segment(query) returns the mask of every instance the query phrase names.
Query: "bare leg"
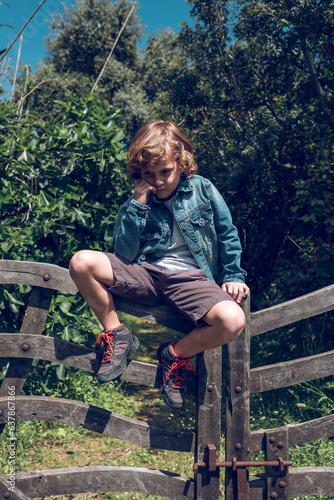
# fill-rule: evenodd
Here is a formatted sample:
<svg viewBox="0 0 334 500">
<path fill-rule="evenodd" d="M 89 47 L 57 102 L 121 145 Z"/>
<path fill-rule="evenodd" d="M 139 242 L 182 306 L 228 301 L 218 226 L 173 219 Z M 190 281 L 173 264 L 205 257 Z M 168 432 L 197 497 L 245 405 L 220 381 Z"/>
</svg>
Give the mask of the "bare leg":
<svg viewBox="0 0 334 500">
<path fill-rule="evenodd" d="M 223 301 L 216 304 L 202 319 L 208 324 L 204 326 L 197 327 L 179 341 L 173 347 L 175 353 L 182 358 L 187 358 L 204 351 L 221 346 L 237 338 L 243 330 L 245 323 L 245 317 L 243 311 L 237 303 L 230 301 Z"/>
<path fill-rule="evenodd" d="M 70 275 L 77 286 L 82 296 L 94 312 L 103 327 L 104 330 L 110 330 L 116 328 L 120 323 L 115 307 L 112 294 L 106 290 L 106 286 L 110 286 L 114 284 L 115 280 L 113 270 L 109 259 L 104 253 L 96 251 L 83 250 L 76 253 L 72 258 L 70 264 Z"/>
</svg>

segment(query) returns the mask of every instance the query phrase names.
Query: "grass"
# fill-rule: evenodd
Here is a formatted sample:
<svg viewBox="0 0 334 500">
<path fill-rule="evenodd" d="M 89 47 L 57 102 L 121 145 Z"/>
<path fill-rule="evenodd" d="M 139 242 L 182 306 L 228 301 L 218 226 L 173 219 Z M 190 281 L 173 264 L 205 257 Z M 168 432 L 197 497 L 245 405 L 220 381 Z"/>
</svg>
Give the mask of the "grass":
<svg viewBox="0 0 334 500">
<path fill-rule="evenodd" d="M 193 454 L 174 452 L 143 447 L 74 427 L 52 422 L 38 422 L 17 422 L 17 472 L 98 465 L 140 467 L 166 470 L 192 478 Z M 46 395 L 81 401 L 114 411 L 120 414 L 157 425 L 193 429 L 195 422 L 195 401 L 193 397 L 188 397 L 185 408 L 177 412 L 173 412 L 165 405 L 158 390 L 123 382 L 115 382 L 99 385 L 95 377 L 69 368 L 64 380 L 60 382 L 54 378 L 51 386 L 43 384 L 44 371 L 37 368 L 29 377 L 24 389 L 26 394 L 45 395 L 45 389 L 50 392 Z M 327 379 L 293 389 L 289 388 L 251 396 L 251 430 L 292 424 L 333 413 L 334 408 L 333 391 L 333 382 Z M 123 321 L 142 339 L 142 344 L 133 357 L 142 361 L 157 363 L 155 356 L 157 347 L 163 342 L 174 339 L 179 334 L 167 329 L 141 322 L 123 314 Z M 290 455 L 294 467 L 313 466 L 334 466 L 334 439 L 326 439 L 291 448 Z M 158 497 L 135 493 L 108 493 L 100 494 L 92 493 L 88 494 L 49 497 L 58 500 L 112 500 L 121 498 L 125 500 L 161 499 Z M 4 438 L 0 442 L 0 462 L 1 474 L 9 474 L 8 453 Z M 302 500 L 329 499 L 334 497 L 310 497 L 298 497 Z M 252 454 L 252 459 L 263 460 L 263 454 Z M 224 473 L 221 471 L 221 491 L 224 490 Z M 3 438 L 8 437 L 8 428 L 4 429 Z M 221 450 L 224 451 L 224 437 L 221 441 Z M 256 474 L 262 471 L 253 469 L 250 474 Z"/>
</svg>

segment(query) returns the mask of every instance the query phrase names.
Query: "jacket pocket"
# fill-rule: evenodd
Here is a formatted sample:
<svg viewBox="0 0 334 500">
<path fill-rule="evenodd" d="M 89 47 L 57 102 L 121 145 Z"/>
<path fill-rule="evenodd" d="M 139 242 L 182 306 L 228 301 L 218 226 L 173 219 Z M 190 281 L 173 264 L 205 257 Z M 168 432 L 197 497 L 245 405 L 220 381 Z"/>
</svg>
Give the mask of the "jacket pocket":
<svg viewBox="0 0 334 500">
<path fill-rule="evenodd" d="M 196 211 L 191 214 L 190 218 L 190 222 L 196 226 L 204 226 L 209 223 L 213 222 L 213 214 L 212 209 L 210 205 L 205 205 L 207 206 L 200 206 Z"/>
<path fill-rule="evenodd" d="M 156 241 L 161 239 L 164 233 L 164 228 L 158 224 L 151 223 L 147 223 L 144 229 L 140 235 L 140 238 L 146 243 L 152 242 L 153 245 Z"/>
</svg>

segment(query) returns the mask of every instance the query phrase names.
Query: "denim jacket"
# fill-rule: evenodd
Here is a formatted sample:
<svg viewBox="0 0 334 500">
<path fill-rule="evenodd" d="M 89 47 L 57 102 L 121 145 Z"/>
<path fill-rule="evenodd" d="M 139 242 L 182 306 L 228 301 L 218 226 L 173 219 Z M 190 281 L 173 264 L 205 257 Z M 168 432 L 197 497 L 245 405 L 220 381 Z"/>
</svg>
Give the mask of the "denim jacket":
<svg viewBox="0 0 334 500">
<path fill-rule="evenodd" d="M 198 175 L 194 175 L 186 178 L 181 176 L 179 185 L 173 201 L 173 215 L 163 201 L 150 194 L 146 206 L 131 198 L 120 208 L 117 218 L 114 233 L 114 251 L 116 255 L 130 262 L 141 264 L 145 262 L 152 264 L 163 256 L 170 244 L 174 216 L 198 266 L 204 270 L 207 278 L 216 282 L 220 285 L 226 282 L 243 282 L 247 273 L 240 267 L 241 246 L 236 227 L 233 225 L 229 209 L 218 191 L 210 181 Z"/>
</svg>

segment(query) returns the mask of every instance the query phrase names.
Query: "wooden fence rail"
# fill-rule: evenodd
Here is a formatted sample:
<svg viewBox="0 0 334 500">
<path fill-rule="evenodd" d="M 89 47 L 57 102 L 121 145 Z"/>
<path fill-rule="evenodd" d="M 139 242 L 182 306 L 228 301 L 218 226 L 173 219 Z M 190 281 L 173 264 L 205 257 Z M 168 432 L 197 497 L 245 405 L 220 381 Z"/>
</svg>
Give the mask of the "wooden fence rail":
<svg viewBox="0 0 334 500">
<path fill-rule="evenodd" d="M 44 420 L 61 422 L 144 446 L 193 453 L 195 462 L 203 466 L 197 467 L 193 477 L 188 478 L 168 472 L 146 468 L 93 466 L 19 473 L 15 474 L 15 491 L 9 490 L 8 477 L 0 474 L 0 498 L 28 500 L 33 498 L 81 493 L 124 492 L 130 491 L 176 499 L 218 500 L 222 494 L 219 489 L 221 417 L 222 373 L 222 357 L 220 347 L 197 356 L 197 377 L 189 373 L 186 380 L 187 392 L 196 395 L 196 426 L 192 431 L 157 426 L 138 421 L 98 407 L 67 399 L 19 395 L 29 372 L 33 358 L 57 362 L 92 373 L 97 371 L 102 354 L 75 343 L 42 335 L 54 292 L 59 291 L 75 295 L 77 290 L 67 270 L 51 264 L 11 261 L 0 261 L 0 284 L 27 284 L 32 286 L 29 302 L 20 332 L 0 332 L 1 357 L 10 358 L 10 364 L 0 390 L 0 429 L 8 422 L 8 386 L 16 386 L 16 421 Z M 334 350 L 317 355 L 250 369 L 250 343 L 252 337 L 334 309 L 334 285 L 256 313 L 250 313 L 248 299 L 243 306 L 246 316 L 246 327 L 241 337 L 227 346 L 225 461 L 233 466 L 225 468 L 225 500 L 287 499 L 299 495 L 334 495 L 334 467 L 266 467 L 264 473 L 248 477 L 249 452 L 264 451 L 265 461 L 279 464 L 288 463 L 290 447 L 317 440 L 334 436 L 334 414 L 297 425 L 250 432 L 249 423 L 251 394 L 288 386 L 334 374 Z M 147 308 L 116 298 L 118 310 L 187 334 L 193 325 L 166 307 Z M 151 387 L 159 387 L 161 375 L 157 366 L 132 360 L 122 375 L 123 380 Z"/>
</svg>

